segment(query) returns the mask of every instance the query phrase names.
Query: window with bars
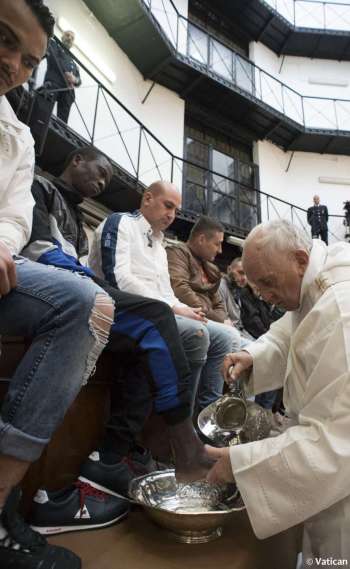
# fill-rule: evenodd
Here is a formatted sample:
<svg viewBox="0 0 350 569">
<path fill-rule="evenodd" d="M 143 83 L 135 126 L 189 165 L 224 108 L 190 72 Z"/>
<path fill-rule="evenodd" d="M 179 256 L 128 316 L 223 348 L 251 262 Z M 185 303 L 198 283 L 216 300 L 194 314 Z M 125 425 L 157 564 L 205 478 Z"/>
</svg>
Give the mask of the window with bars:
<svg viewBox="0 0 350 569">
<path fill-rule="evenodd" d="M 211 135 L 207 135 L 191 127 L 187 127 L 185 133 L 185 157 L 187 161 L 184 173 L 184 184 L 183 207 L 187 210 L 195 213 L 211 215 L 227 225 L 248 231 L 257 224 L 259 218 L 258 211 L 259 205 L 257 195 L 257 166 L 250 162 L 244 161 L 237 157 L 238 152 L 226 142 L 218 141 Z"/>
</svg>

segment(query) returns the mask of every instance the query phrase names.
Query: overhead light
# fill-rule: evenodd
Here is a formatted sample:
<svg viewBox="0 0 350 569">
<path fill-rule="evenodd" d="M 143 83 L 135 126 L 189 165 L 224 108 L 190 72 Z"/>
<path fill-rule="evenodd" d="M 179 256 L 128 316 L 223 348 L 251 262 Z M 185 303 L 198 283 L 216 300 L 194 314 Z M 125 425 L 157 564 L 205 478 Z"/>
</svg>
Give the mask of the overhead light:
<svg viewBox="0 0 350 569">
<path fill-rule="evenodd" d="M 92 49 L 91 45 L 84 41 L 74 28 L 64 17 L 60 17 L 57 22 L 58 27 L 62 32 L 67 31 L 73 31 L 75 35 L 74 47 L 78 49 L 83 56 L 88 59 L 90 63 L 94 65 L 98 72 L 102 74 L 110 83 L 115 83 L 116 79 L 115 73 L 106 65 L 101 57 L 101 60 Z"/>
<path fill-rule="evenodd" d="M 320 176 L 318 179 L 320 183 L 336 185 L 350 185 L 350 178 L 332 177 L 324 177 Z"/>
<path fill-rule="evenodd" d="M 344 87 L 348 87 L 350 82 L 346 79 L 334 79 L 325 77 L 321 76 L 323 77 L 312 77 L 308 79 L 309 84 L 320 85 L 329 86 Z"/>
</svg>

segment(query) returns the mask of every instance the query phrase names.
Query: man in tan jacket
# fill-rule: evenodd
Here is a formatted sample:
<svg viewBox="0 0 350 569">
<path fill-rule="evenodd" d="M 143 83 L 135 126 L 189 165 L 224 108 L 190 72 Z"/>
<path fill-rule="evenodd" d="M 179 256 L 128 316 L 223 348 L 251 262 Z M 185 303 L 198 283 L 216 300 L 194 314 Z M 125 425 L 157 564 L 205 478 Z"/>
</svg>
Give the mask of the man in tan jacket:
<svg viewBox="0 0 350 569">
<path fill-rule="evenodd" d="M 213 262 L 217 254 L 221 253 L 224 234 L 223 228 L 219 222 L 203 215 L 193 227 L 187 243 L 180 243 L 167 247 L 168 264 L 172 287 L 177 297 L 182 302 L 192 307 L 202 308 L 207 318 L 216 322 L 224 323 L 228 318 L 223 301 L 219 292 L 219 287 L 221 279 L 221 274 L 219 269 Z"/>
<path fill-rule="evenodd" d="M 240 336 L 238 331 L 231 323 L 225 310 L 224 304 L 219 291 L 221 276 L 220 270 L 213 262 L 217 254 L 221 252 L 224 234 L 222 225 L 217 221 L 203 215 L 193 227 L 187 243 L 178 243 L 167 247 L 168 266 L 172 287 L 177 298 L 182 302 L 193 308 L 201 309 L 207 319 L 207 328 L 212 342 L 219 343 L 230 338 L 234 352 L 240 343 Z M 203 407 L 216 399 L 222 390 L 222 383 L 213 377 L 211 380 L 201 381 L 198 387 L 197 404 L 199 409 Z"/>
</svg>

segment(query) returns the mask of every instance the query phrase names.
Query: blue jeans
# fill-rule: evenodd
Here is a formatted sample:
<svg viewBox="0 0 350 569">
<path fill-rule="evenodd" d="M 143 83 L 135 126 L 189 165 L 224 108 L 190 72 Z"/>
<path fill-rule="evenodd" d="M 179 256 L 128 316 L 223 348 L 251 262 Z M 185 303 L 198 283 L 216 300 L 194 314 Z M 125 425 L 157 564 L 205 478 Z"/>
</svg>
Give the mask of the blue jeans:
<svg viewBox="0 0 350 569">
<path fill-rule="evenodd" d="M 42 265 L 19 257 L 16 261 L 17 279 L 18 286 L 0 300 L 0 334 L 12 336 L 25 336 L 33 339 L 32 344 L 20 362 L 10 383 L 9 388 L 1 409 L 0 420 L 0 453 L 12 456 L 20 460 L 32 462 L 38 458 L 63 418 L 65 413 L 94 368 L 96 361 L 104 346 L 99 340 L 89 324 L 97 293 L 107 294 L 90 279 L 68 271 Z"/>
<path fill-rule="evenodd" d="M 239 351 L 240 347 L 240 334 L 236 328 L 220 323 L 215 322 L 210 320 L 206 323 L 176 315 L 176 319 L 180 336 L 182 340 L 184 349 L 191 371 L 191 382 L 190 386 L 192 397 L 192 411 L 195 405 L 198 412 L 222 395 L 223 389 L 223 378 L 220 370 L 224 357 L 227 353 Z"/>
<path fill-rule="evenodd" d="M 278 390 L 271 390 L 273 391 L 269 391 L 261 393 L 260 394 L 255 396 L 255 402 L 265 409 L 272 409 L 275 402 L 277 396 Z"/>
</svg>

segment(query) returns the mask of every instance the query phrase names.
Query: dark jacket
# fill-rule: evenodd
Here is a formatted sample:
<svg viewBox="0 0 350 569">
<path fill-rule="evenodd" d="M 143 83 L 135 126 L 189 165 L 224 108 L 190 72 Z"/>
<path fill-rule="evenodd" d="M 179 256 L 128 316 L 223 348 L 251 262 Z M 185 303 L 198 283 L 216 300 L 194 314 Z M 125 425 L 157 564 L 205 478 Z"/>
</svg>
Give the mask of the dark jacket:
<svg viewBox="0 0 350 569">
<path fill-rule="evenodd" d="M 317 234 L 323 230 L 327 229 L 328 217 L 328 211 L 327 207 L 323 205 L 317 206 L 312 206 L 308 208 L 307 215 L 307 220 L 311 228 L 312 234 Z"/>
<path fill-rule="evenodd" d="M 65 77 L 65 72 L 73 73 L 77 81 L 75 86 L 79 86 L 81 83 L 79 69 L 68 50 L 54 39 L 50 40 L 50 41 L 47 53 L 47 71 L 45 77 L 45 85 L 50 89 L 60 89 L 69 87 L 69 86 Z M 73 101 L 75 98 L 74 88 L 71 88 L 70 95 Z"/>
<path fill-rule="evenodd" d="M 253 338 L 244 327 L 241 318 L 241 312 L 240 289 L 232 280 L 228 275 L 223 275 L 219 288 L 219 292 L 222 298 L 224 305 L 225 311 L 227 312 L 228 316 L 232 323 L 240 332 L 241 336 L 251 341 Z"/>
<path fill-rule="evenodd" d="M 202 308 L 206 313 L 207 318 L 218 322 L 222 322 L 229 317 L 224 308 L 224 304 L 218 290 L 220 285 L 221 275 L 220 270 L 212 263 L 203 261 L 195 256 L 191 251 L 187 244 L 183 243 L 172 245 L 166 248 L 168 259 L 169 271 L 172 287 L 177 298 L 182 302 L 194 308 Z M 203 270 L 207 278 L 203 280 Z"/>
<path fill-rule="evenodd" d="M 83 226 L 82 215 L 78 207 L 83 200 L 79 193 L 61 180 L 56 178 L 49 179 L 36 175 L 32 187 L 32 193 L 36 203 L 33 212 L 33 227 L 31 236 L 28 244 L 23 251 L 23 255 L 35 261 L 83 273 L 93 277 L 93 272 L 81 264 L 79 259 L 88 253 L 88 241 Z"/>
<path fill-rule="evenodd" d="M 256 296 L 250 286 L 247 285 L 243 288 L 239 289 L 241 309 L 241 318 L 244 329 L 250 333 L 253 338 L 258 338 L 269 330 L 271 323 L 281 317 L 284 312 L 280 309 L 268 303 Z"/>
</svg>

